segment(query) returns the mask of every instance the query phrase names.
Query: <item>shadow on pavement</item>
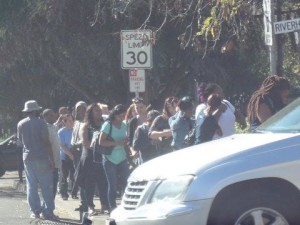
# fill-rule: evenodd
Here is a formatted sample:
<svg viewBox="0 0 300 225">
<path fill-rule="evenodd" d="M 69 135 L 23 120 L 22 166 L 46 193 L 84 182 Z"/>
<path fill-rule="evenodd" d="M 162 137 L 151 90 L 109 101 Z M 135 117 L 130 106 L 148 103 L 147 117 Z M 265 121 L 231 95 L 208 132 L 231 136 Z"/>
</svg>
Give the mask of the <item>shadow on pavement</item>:
<svg viewBox="0 0 300 225">
<path fill-rule="evenodd" d="M 8 176 L 4 176 L 0 178 L 0 180 L 17 180 L 20 178 L 16 177 Z"/>
<path fill-rule="evenodd" d="M 0 198 L 6 198 L 8 197 L 13 198 L 26 199 L 26 194 L 22 192 L 17 191 L 11 188 L 1 188 L 0 191 Z"/>
</svg>

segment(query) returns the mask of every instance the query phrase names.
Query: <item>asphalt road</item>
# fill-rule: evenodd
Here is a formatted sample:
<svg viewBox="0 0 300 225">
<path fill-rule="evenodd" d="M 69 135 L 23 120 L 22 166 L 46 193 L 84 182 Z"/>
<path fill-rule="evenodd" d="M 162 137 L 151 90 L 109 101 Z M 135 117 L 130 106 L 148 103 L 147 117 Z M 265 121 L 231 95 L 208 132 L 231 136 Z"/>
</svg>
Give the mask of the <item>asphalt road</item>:
<svg viewBox="0 0 300 225">
<path fill-rule="evenodd" d="M 1 188 L 0 191 L 0 225 L 8 225 L 6 224 L 13 225 L 27 225 L 33 222 L 33 220 L 29 218 L 30 215 L 28 206 L 26 200 L 26 196 L 22 193 L 15 192 L 14 190 L 7 188 Z"/>
<path fill-rule="evenodd" d="M 47 221 L 39 219 L 30 219 L 30 210 L 26 198 L 26 193 L 18 191 L 13 188 L 13 184 L 17 178 L 15 173 L 7 173 L 4 177 L 0 178 L 0 225 L 26 225 L 30 224 L 35 225 L 70 225 L 79 224 L 79 221 L 71 217 L 65 210 L 57 209 L 54 213 L 60 217 L 60 221 L 55 222 Z"/>
</svg>

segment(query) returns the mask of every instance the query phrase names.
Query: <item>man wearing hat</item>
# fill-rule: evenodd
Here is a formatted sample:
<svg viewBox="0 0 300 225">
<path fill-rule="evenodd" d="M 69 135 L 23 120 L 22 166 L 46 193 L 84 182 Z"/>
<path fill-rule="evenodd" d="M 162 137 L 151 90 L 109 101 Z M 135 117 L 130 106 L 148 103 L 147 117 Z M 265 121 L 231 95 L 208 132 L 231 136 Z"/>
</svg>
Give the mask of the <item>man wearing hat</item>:
<svg viewBox="0 0 300 225">
<path fill-rule="evenodd" d="M 27 186 L 27 199 L 32 213 L 30 218 L 39 218 L 41 214 L 44 219 L 53 220 L 58 219 L 53 213 L 55 207 L 53 193 L 53 168 L 54 163 L 53 156 L 49 139 L 49 134 L 46 122 L 39 118 L 39 113 L 42 108 L 38 104 L 35 100 L 26 101 L 23 112 L 28 116 L 19 122 L 17 128 L 17 135 L 20 142 L 23 147 L 23 158 L 26 178 Z M 41 204 L 40 198 L 38 192 L 38 184 L 42 190 L 43 204 Z"/>
</svg>

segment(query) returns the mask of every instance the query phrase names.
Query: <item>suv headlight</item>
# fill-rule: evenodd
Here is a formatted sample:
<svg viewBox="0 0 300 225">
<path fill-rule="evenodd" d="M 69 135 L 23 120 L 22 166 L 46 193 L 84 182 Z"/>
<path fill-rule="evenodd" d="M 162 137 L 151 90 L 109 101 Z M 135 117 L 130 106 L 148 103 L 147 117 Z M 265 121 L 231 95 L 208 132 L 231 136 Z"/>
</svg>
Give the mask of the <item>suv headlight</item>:
<svg viewBox="0 0 300 225">
<path fill-rule="evenodd" d="M 180 176 L 168 179 L 162 181 L 155 190 L 150 200 L 150 203 L 156 203 L 161 201 L 165 202 L 169 202 L 178 201 L 182 200 L 190 184 L 194 178 L 194 176 L 190 175 L 182 175 L 184 176 Z"/>
</svg>

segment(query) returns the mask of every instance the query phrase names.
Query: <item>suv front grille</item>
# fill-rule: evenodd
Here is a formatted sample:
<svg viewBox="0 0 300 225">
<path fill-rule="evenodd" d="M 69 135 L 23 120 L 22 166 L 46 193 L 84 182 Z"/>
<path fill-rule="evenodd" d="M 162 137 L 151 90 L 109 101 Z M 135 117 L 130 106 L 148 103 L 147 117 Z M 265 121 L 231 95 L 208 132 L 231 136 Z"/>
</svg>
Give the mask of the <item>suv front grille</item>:
<svg viewBox="0 0 300 225">
<path fill-rule="evenodd" d="M 124 209 L 129 210 L 134 210 L 139 205 L 141 198 L 144 193 L 144 189 L 145 190 L 148 183 L 148 181 L 139 181 L 135 182 L 131 182 L 127 185 L 124 196 L 123 197 L 123 203 Z"/>
</svg>

